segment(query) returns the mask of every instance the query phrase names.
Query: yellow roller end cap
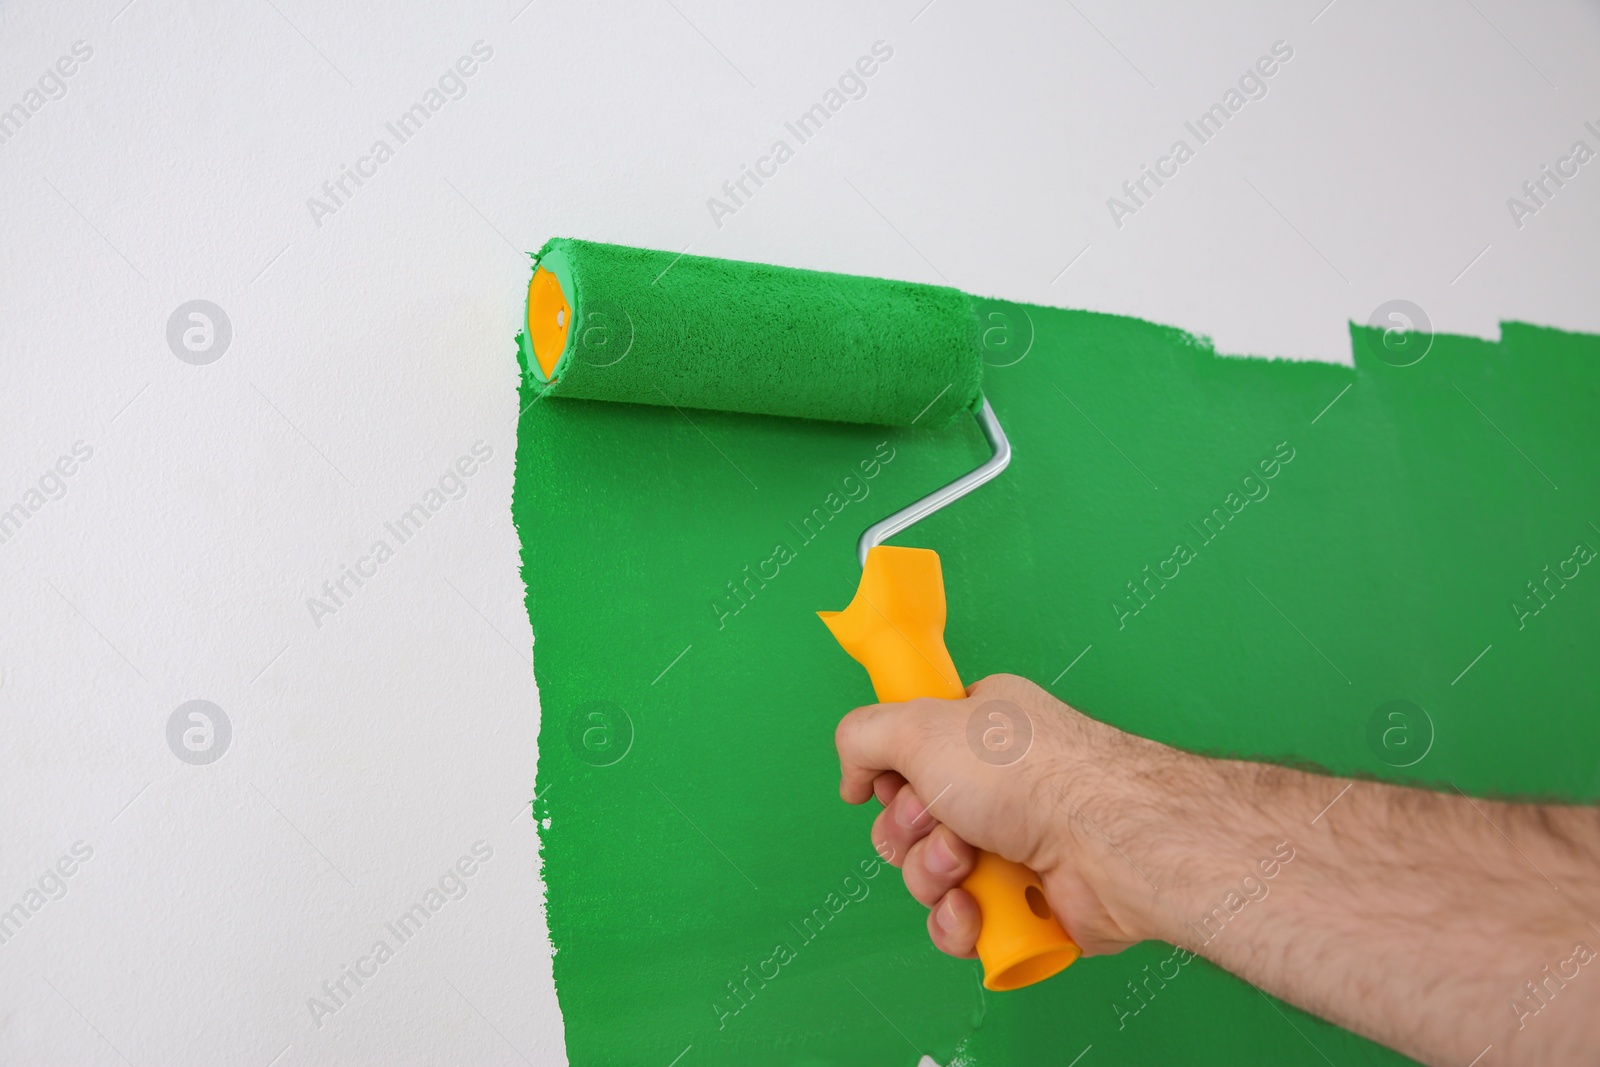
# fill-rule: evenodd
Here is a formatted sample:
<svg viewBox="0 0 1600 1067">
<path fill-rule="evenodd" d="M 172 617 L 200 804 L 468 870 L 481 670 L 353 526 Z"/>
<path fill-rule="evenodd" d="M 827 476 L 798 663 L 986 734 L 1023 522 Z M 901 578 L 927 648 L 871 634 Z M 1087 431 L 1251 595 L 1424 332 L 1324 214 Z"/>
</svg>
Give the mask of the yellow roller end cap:
<svg viewBox="0 0 1600 1067">
<path fill-rule="evenodd" d="M 546 380 L 550 380 L 566 348 L 571 325 L 572 310 L 556 276 L 541 266 L 535 272 L 530 282 L 527 306 L 527 329 L 536 360 Z"/>
</svg>

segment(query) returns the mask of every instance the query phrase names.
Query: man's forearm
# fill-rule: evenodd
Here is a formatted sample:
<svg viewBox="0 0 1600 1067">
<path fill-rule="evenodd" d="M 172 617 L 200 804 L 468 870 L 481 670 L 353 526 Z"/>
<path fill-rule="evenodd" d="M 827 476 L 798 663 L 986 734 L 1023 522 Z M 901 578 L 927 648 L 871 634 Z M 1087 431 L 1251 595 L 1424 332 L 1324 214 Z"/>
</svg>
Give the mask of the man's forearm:
<svg viewBox="0 0 1600 1067">
<path fill-rule="evenodd" d="M 1106 816 L 1106 835 L 1145 884 L 1133 890 L 1150 935 L 1199 953 L 1262 989 L 1427 1062 L 1466 1065 L 1492 1044 L 1482 1063 L 1573 1062 L 1600 1047 L 1600 813 L 1588 808 L 1504 804 L 1413 789 L 1316 776 L 1271 765 L 1207 759 L 1169 751 L 1134 773 L 1125 804 Z"/>
<path fill-rule="evenodd" d="M 965 700 L 875 705 L 851 711 L 836 730 L 843 798 L 857 804 L 877 795 L 886 805 L 872 825 L 874 845 L 886 844 L 914 897 L 930 908 L 929 937 L 951 956 L 972 956 L 983 926 L 979 906 L 961 887 L 980 847 L 1025 863 L 1041 876 L 1046 896 L 1088 954 L 1114 953 L 1142 940 L 1161 939 L 1204 955 L 1257 987 L 1426 1062 L 1454 1067 L 1596 1062 L 1600 1044 L 1600 813 L 1592 808 L 1506 804 L 1441 793 L 1312 775 L 1272 765 L 1198 757 L 1130 734 L 1076 712 L 1025 679 L 1000 674 L 975 683 Z M 1032 744 L 1011 762 L 988 760 L 972 746 L 972 726 L 998 717 L 1032 722 Z M 1131 997 L 1160 988 L 1190 956 L 1175 954 L 1134 977 Z"/>
</svg>

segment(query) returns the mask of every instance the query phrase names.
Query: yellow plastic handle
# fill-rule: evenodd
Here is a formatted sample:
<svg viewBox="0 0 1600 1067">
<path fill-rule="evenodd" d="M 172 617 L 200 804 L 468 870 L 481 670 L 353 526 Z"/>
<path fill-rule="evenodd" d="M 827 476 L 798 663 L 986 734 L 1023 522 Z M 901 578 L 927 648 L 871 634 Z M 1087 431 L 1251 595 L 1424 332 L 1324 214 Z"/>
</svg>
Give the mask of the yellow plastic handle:
<svg viewBox="0 0 1600 1067">
<path fill-rule="evenodd" d="M 938 553 L 924 549 L 878 546 L 870 548 L 857 593 L 845 611 L 818 613 L 845 651 L 867 669 L 879 702 L 898 702 L 923 697 L 961 699 L 967 695 L 943 641 L 947 607 Z M 1020 988 L 1046 979 L 1071 965 L 1082 953 L 1054 917 L 1038 876 L 1026 867 L 992 853 L 980 852 L 974 871 L 962 884 L 980 905 L 982 921 L 976 947 L 984 969 L 984 987 L 998 991 Z"/>
</svg>

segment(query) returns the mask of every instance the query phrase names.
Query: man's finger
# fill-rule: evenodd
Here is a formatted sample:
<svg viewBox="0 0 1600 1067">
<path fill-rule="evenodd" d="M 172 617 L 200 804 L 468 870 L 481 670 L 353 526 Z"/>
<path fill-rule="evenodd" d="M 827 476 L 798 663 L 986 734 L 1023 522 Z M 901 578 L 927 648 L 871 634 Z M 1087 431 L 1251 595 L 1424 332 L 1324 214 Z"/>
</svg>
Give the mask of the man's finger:
<svg viewBox="0 0 1600 1067">
<path fill-rule="evenodd" d="M 926 907 L 932 907 L 971 873 L 976 861 L 976 850 L 960 838 L 942 822 L 908 850 L 902 871 L 905 884 L 911 895 Z"/>
<path fill-rule="evenodd" d="M 897 867 L 903 865 L 912 848 L 940 824 L 911 786 L 907 785 L 898 791 L 893 801 L 876 818 L 872 829 L 873 843 L 881 858 Z"/>
<path fill-rule="evenodd" d="M 892 801 L 901 788 L 907 784 L 906 779 L 899 773 L 895 771 L 887 771 L 878 775 L 873 782 L 873 792 L 882 807 L 887 807 Z"/>
<path fill-rule="evenodd" d="M 899 769 L 903 761 L 910 704 L 878 704 L 857 708 L 843 718 L 836 729 L 835 740 L 841 764 L 840 796 L 848 803 L 859 804 L 873 796 L 873 782 L 881 772 Z"/>
<path fill-rule="evenodd" d="M 951 889 L 929 913 L 928 929 L 931 940 L 940 951 L 959 958 L 974 958 L 976 954 L 976 942 L 981 923 L 981 912 L 975 900 L 962 888 Z"/>
</svg>

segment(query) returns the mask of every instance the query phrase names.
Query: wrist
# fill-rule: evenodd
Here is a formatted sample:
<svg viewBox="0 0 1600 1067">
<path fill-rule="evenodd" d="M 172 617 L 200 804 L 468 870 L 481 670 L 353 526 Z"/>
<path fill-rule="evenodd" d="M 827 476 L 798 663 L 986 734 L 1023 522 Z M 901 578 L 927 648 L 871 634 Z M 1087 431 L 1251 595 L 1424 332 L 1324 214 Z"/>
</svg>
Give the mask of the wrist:
<svg viewBox="0 0 1600 1067">
<path fill-rule="evenodd" d="M 1115 830 L 1107 828 L 1118 862 L 1107 865 L 1118 902 L 1127 915 L 1126 924 L 1140 940 L 1156 939 L 1174 943 L 1189 943 L 1186 924 L 1197 885 L 1210 880 L 1202 870 L 1214 845 L 1208 843 L 1208 829 L 1220 821 L 1210 809 L 1227 788 L 1223 768 L 1215 761 L 1151 742 L 1144 742 L 1145 751 L 1127 764 L 1119 791 Z"/>
<path fill-rule="evenodd" d="M 1066 862 L 1081 876 L 1129 941 L 1157 939 L 1199 951 L 1210 940 L 1204 920 L 1219 907 L 1226 909 L 1263 892 L 1263 882 L 1274 877 L 1295 853 L 1282 815 L 1299 773 L 1274 766 L 1202 757 L 1126 734 L 1117 736 L 1117 750 L 1065 787 L 1058 808 L 1058 839 L 1068 843 Z"/>
<path fill-rule="evenodd" d="M 1060 765 L 1053 776 L 1053 824 L 1047 839 L 1054 844 L 1042 863 L 1082 881 L 1129 943 L 1152 939 L 1182 942 L 1182 919 L 1188 908 L 1179 904 L 1193 877 L 1193 841 L 1200 826 L 1212 821 L 1196 814 L 1221 787 L 1218 763 L 1093 722 L 1096 734 L 1086 753 L 1078 744 L 1066 749 L 1073 757 Z"/>
<path fill-rule="evenodd" d="M 1159 889 L 1147 899 L 1150 936 L 1202 953 L 1223 926 L 1252 902 L 1266 897 L 1284 866 L 1295 858 L 1295 828 L 1303 829 L 1306 774 L 1280 766 L 1176 753 L 1180 758 L 1150 787 L 1161 822 L 1146 828 L 1157 843 L 1147 851 L 1148 873 Z"/>
</svg>

